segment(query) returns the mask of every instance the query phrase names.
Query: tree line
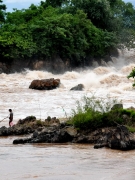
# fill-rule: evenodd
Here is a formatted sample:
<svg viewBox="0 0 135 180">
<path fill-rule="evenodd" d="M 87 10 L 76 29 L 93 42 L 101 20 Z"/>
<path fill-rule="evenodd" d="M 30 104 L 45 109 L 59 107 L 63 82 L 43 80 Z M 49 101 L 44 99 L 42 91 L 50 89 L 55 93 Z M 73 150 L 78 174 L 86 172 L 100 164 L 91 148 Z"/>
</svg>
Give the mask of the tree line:
<svg viewBox="0 0 135 180">
<path fill-rule="evenodd" d="M 23 10 L 14 9 L 13 12 L 6 12 L 6 5 L 4 5 L 2 0 L 0 0 L 0 58 L 4 61 L 6 60 L 11 61 L 15 59 L 19 59 L 21 60 L 25 59 L 34 58 L 44 59 L 52 56 L 58 54 L 62 58 L 70 58 L 77 62 L 76 63 L 80 61 L 88 55 L 88 54 L 93 57 L 100 57 L 105 55 L 110 48 L 117 47 L 121 48 L 125 47 L 130 48 L 134 46 L 135 32 L 135 10 L 134 6 L 130 3 L 126 3 L 121 0 L 51 0 L 41 1 L 38 6 L 33 4 L 27 9 L 21 9 Z"/>
</svg>

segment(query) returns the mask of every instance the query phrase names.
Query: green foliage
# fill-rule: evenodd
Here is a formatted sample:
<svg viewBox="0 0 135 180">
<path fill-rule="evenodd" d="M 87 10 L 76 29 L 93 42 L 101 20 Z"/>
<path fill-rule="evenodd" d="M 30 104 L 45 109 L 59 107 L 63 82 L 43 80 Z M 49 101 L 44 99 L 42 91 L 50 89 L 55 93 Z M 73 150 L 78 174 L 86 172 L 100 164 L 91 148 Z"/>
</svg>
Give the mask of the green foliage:
<svg viewBox="0 0 135 180">
<path fill-rule="evenodd" d="M 117 110 L 111 111 L 111 107 L 118 102 L 116 99 L 113 99 L 108 96 L 107 99 L 97 98 L 95 96 L 87 97 L 85 95 L 81 101 L 77 101 L 76 109 L 73 109 L 72 112 L 72 117 L 70 121 L 75 127 L 82 129 L 90 128 L 91 129 L 95 129 L 99 127 L 103 127 L 116 125 L 118 123 L 122 124 L 122 119 L 118 116 L 117 115 Z"/>
<path fill-rule="evenodd" d="M 97 128 L 101 126 L 100 122 L 101 123 L 100 118 L 99 117 L 97 122 L 96 117 L 98 116 L 98 112 L 95 116 L 95 114 L 92 113 L 94 112 L 88 111 L 90 112 L 81 113 L 81 112 L 77 114 L 73 117 L 71 121 L 74 125 L 76 127 L 82 129 L 92 128 L 92 129 L 97 127 Z"/>
<path fill-rule="evenodd" d="M 2 22 L 5 22 L 5 15 L 6 5 L 5 4 L 1 4 L 2 3 L 4 2 L 1 0 L 0 1 L 0 21 L 0 25 L 4 23 Z"/>
<path fill-rule="evenodd" d="M 63 0 L 46 0 L 47 7 L 48 6 L 57 7 L 61 7 L 63 3 Z"/>
<path fill-rule="evenodd" d="M 128 116 L 133 119 L 134 123 L 135 121 L 135 111 L 131 109 L 122 109 L 121 112 L 122 116 L 124 114 Z"/>
<path fill-rule="evenodd" d="M 132 77 L 133 79 L 135 76 L 135 68 L 133 68 L 131 72 L 127 77 L 128 79 Z"/>
<path fill-rule="evenodd" d="M 0 30 L 0 45 L 3 56 L 7 58 L 14 58 L 12 59 L 21 58 L 19 59 L 27 58 L 31 58 L 35 56 L 42 57 L 51 57 L 56 54 L 58 54 L 62 57 L 70 57 L 74 56 L 78 57 L 75 61 L 79 61 L 81 56 L 83 58 L 88 51 L 92 56 L 104 55 L 108 48 L 115 45 L 115 39 L 112 33 L 107 32 L 97 28 L 88 20 L 86 14 L 81 10 L 77 10 L 74 15 L 67 13 L 60 13 L 59 9 L 51 7 L 48 7 L 44 9 L 42 7 L 38 7 L 31 5 L 29 9 L 20 11 L 21 10 L 16 10 L 12 13 L 7 13 L 6 24 Z"/>
<path fill-rule="evenodd" d="M 129 132 L 134 133 L 135 133 L 135 127 L 127 126 L 126 127 L 128 128 Z"/>
<path fill-rule="evenodd" d="M 90 53 L 93 55 L 103 54 L 108 46 L 110 46 L 110 43 L 107 44 L 105 39 L 104 32 L 96 28 L 90 21 L 86 19 L 86 15 L 81 11 L 77 11 L 77 12 L 74 16 L 70 14 L 65 13 L 63 14 L 59 14 L 57 10 L 53 8 L 49 7 L 44 12 L 40 19 L 36 20 L 35 21 L 33 25 L 31 26 L 32 34 L 36 36 L 34 36 L 34 41 L 35 41 L 37 45 L 40 44 L 40 46 L 37 46 L 39 52 L 44 55 L 52 56 L 53 54 L 57 54 L 57 53 L 62 56 L 66 56 L 70 57 L 75 54 L 80 56 L 84 56 L 86 51 L 90 50 Z M 109 35 L 111 35 L 106 33 L 106 38 L 107 36 L 110 40 Z M 37 35 L 37 32 L 41 32 L 39 33 Z"/>
<path fill-rule="evenodd" d="M 50 115 L 49 117 L 48 115 L 47 120 L 50 121 L 51 119 Z"/>
<path fill-rule="evenodd" d="M 36 53 L 36 45 L 33 41 L 32 35 L 31 34 L 27 25 L 23 24 L 20 25 L 15 27 L 13 26 L 7 25 L 3 27 L 3 31 L 1 31 L 0 41 L 0 45 L 1 47 L 2 53 L 4 57 L 16 59 L 17 58 L 21 59 L 22 58 L 29 57 L 35 53 Z M 7 31 L 6 28 L 10 29 L 10 31 Z M 6 48 L 6 51 L 2 50 L 5 48 Z"/>
<path fill-rule="evenodd" d="M 117 37 L 118 43 L 120 48 L 127 47 L 134 47 L 134 42 L 135 36 L 134 31 L 135 33 L 135 10 L 134 6 L 130 3 L 125 3 L 124 1 L 120 0 L 94 0 L 71 0 L 65 8 L 62 8 L 66 11 L 73 14 L 79 9 L 83 10 L 87 15 L 87 16 L 96 27 L 105 30 L 103 31 L 114 32 L 116 33 L 113 36 Z"/>
<path fill-rule="evenodd" d="M 0 5 L 0 20 L 1 24 L 0 33 L 0 58 L 17 59 L 32 58 L 36 57 L 44 59 L 47 57 L 52 57 L 57 54 L 62 57 L 73 59 L 75 65 L 76 64 L 86 57 L 88 53 L 92 56 L 104 56 L 110 48 L 119 46 L 120 47 L 124 46 L 130 47 L 134 44 L 135 32 L 135 9 L 131 3 L 125 3 L 121 0 L 96 0 L 48 0 L 46 1 L 41 1 L 39 7 L 33 4 L 27 9 L 18 10 L 16 9 L 12 12 L 7 12 L 5 15 L 5 5 Z"/>
<path fill-rule="evenodd" d="M 70 120 L 69 119 L 68 124 L 73 124 L 76 128 L 83 129 L 91 129 L 91 130 L 104 127 L 108 127 L 115 126 L 120 124 L 125 125 L 132 127 L 135 127 L 135 111 L 131 109 L 124 109 L 120 108 L 114 109 L 112 108 L 114 104 L 118 104 L 118 101 L 115 99 L 108 98 L 103 100 L 102 98 L 97 98 L 94 96 L 90 97 L 84 97 L 81 101 L 80 103 L 78 100 L 76 107 L 76 109 L 72 110 L 72 116 Z"/>
<path fill-rule="evenodd" d="M 125 3 L 124 1 L 120 0 L 113 0 L 115 1 L 107 0 L 110 1 L 112 15 L 113 15 L 111 22 L 112 20 L 112 26 L 113 26 L 117 36 L 119 44 L 119 47 L 126 47 L 130 48 L 134 47 L 135 31 L 135 10 L 134 6 L 130 3 Z"/>
<path fill-rule="evenodd" d="M 77 101 L 76 104 L 76 109 L 73 109 L 72 111 L 72 115 L 78 114 L 80 112 L 88 112 L 90 111 L 98 113 L 97 112 L 103 113 L 108 112 L 109 112 L 115 103 L 116 104 L 120 103 L 122 102 L 118 100 L 113 98 L 109 97 L 109 95 L 106 96 L 106 98 L 98 98 L 94 95 L 89 96 L 91 97 L 84 96 L 81 100 L 82 101 Z"/>
<path fill-rule="evenodd" d="M 128 80 L 129 78 L 133 78 L 134 80 L 134 82 L 132 85 L 134 88 L 135 84 L 135 79 L 134 79 L 135 77 L 135 68 L 134 67 L 128 76 L 127 75 Z"/>
<path fill-rule="evenodd" d="M 107 113 L 102 113 L 90 111 L 79 113 L 72 117 L 71 121 L 69 122 L 71 123 L 76 127 L 80 129 L 93 129 L 91 130 L 103 127 L 108 127 L 115 126 L 119 124 L 124 124 L 124 120 L 123 120 L 122 116 L 119 115 L 118 111 L 114 110 L 113 111 L 105 112 Z"/>
<path fill-rule="evenodd" d="M 40 120 L 36 120 L 36 124 L 39 126 L 42 126 L 43 124 L 44 123 Z"/>
<path fill-rule="evenodd" d="M 67 7 L 68 12 L 73 13 L 77 11 L 77 9 L 80 9 L 84 11 L 87 15 L 88 19 L 90 19 L 93 24 L 97 27 L 103 29 L 107 29 L 108 26 L 109 28 L 109 22 L 111 17 L 110 8 L 109 2 L 106 0 L 95 0 L 97 1 L 93 0 L 71 0 L 71 4 L 70 2 L 68 8 Z"/>
</svg>

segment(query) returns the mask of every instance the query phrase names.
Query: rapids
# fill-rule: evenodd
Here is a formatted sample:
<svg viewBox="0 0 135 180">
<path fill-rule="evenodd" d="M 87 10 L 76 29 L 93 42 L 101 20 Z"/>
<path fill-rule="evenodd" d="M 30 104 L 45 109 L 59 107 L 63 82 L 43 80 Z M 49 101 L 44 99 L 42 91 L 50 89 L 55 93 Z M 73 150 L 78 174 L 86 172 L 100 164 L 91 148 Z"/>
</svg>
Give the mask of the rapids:
<svg viewBox="0 0 135 180">
<path fill-rule="evenodd" d="M 79 71 L 81 70 L 66 72 L 63 74 L 55 75 L 51 73 L 43 71 L 33 71 L 27 70 L 21 73 L 5 74 L 0 74 L 0 107 L 1 111 L 0 116 L 0 120 L 1 120 L 8 115 L 8 110 L 9 108 L 13 109 L 14 115 L 14 122 L 27 116 L 33 115 L 40 119 L 44 119 L 48 116 L 54 116 L 59 118 L 71 115 L 71 109 L 75 108 L 76 101 L 81 99 L 84 95 L 89 96 L 93 95 L 99 97 L 106 98 L 107 96 L 118 99 L 123 103 L 125 107 L 134 106 L 135 100 L 135 92 L 132 87 L 133 79 L 127 79 L 127 75 L 131 72 L 135 64 L 133 61 L 132 63 L 125 65 L 103 67 L 89 68 Z M 45 79 L 47 78 L 58 78 L 62 81 L 60 87 L 54 90 L 48 91 L 41 91 L 29 89 L 29 86 L 32 80 L 37 79 Z M 84 84 L 85 88 L 84 91 L 70 91 L 70 88 L 80 83 Z M 7 121 L 6 120 L 0 123 L 6 125 Z M 122 61 L 119 58 L 118 61 Z"/>
<path fill-rule="evenodd" d="M 71 116 L 71 109 L 75 108 L 77 100 L 81 100 L 82 96 L 90 96 L 92 95 L 106 99 L 107 96 L 121 100 L 125 108 L 126 107 L 135 106 L 135 91 L 132 87 L 133 79 L 127 79 L 127 76 L 135 66 L 135 57 L 133 53 L 124 57 L 120 57 L 119 59 L 113 58 L 113 63 L 109 62 L 106 67 L 95 67 L 78 70 L 56 75 L 45 71 L 34 71 L 26 70 L 20 73 L 6 74 L 0 74 L 0 120 L 8 116 L 8 110 L 9 108 L 13 109 L 14 115 L 14 124 L 20 119 L 24 118 L 27 116 L 33 115 L 40 119 L 44 120 L 48 116 L 61 118 L 62 117 Z M 96 180 L 131 180 L 135 179 L 135 151 L 123 152 L 106 149 L 105 148 L 97 150 L 93 149 L 93 146 L 89 145 L 74 145 L 70 144 L 56 145 L 47 144 L 27 145 L 12 145 L 12 142 L 15 137 L 10 137 L 4 138 L 0 137 L 0 180 L 18 179 L 22 180 L 27 179 L 31 180 L 35 179 L 42 180 L 59 180 L 63 179 L 68 180 L 89 180 L 87 179 Z M 37 79 L 44 79 L 47 78 L 60 78 L 61 84 L 59 88 L 49 91 L 41 91 L 29 89 L 29 86 L 32 80 Z M 85 88 L 84 91 L 70 91 L 70 88 L 80 83 L 84 84 Z M 8 119 L 5 119 L 0 125 L 8 126 Z"/>
</svg>

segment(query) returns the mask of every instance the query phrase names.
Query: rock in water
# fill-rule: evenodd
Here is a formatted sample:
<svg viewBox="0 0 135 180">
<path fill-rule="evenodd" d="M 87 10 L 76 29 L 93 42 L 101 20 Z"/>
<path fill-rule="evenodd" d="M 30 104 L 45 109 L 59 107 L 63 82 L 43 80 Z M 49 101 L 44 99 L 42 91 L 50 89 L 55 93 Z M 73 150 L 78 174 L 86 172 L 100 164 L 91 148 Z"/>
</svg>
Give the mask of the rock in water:
<svg viewBox="0 0 135 180">
<path fill-rule="evenodd" d="M 111 109 L 111 110 L 122 109 L 123 109 L 123 104 L 114 104 L 112 108 Z"/>
<path fill-rule="evenodd" d="M 45 90 L 51 90 L 56 88 L 59 87 L 60 83 L 60 79 L 57 79 L 51 78 L 49 79 L 35 80 L 32 81 L 29 87 L 30 89 Z"/>
<path fill-rule="evenodd" d="M 135 140 L 133 134 L 129 132 L 126 126 L 120 125 L 118 127 L 113 130 L 108 131 L 110 132 L 105 132 L 102 134 L 100 134 L 100 137 L 95 144 L 94 147 L 94 148 L 98 149 L 97 148 L 105 147 L 103 146 L 110 147 L 111 149 L 128 150 L 135 149 Z"/>
<path fill-rule="evenodd" d="M 71 88 L 70 90 L 78 91 L 82 91 L 84 89 L 84 85 L 83 84 L 79 84 L 76 86 Z"/>
</svg>

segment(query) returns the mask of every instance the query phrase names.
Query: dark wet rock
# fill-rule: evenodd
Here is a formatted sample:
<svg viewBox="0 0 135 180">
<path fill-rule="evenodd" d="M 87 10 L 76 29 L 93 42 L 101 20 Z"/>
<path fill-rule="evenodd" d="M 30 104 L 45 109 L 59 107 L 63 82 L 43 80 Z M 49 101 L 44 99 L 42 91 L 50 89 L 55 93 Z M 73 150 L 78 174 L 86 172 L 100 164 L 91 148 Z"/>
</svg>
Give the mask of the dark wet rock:
<svg viewBox="0 0 135 180">
<path fill-rule="evenodd" d="M 76 86 L 71 88 L 70 90 L 78 91 L 82 91 L 84 89 L 84 85 L 83 84 L 79 84 Z"/>
<path fill-rule="evenodd" d="M 4 62 L 0 62 L 0 74 L 3 73 L 8 73 L 9 71 L 8 67 Z"/>
<path fill-rule="evenodd" d="M 35 138 L 39 135 L 38 131 L 35 131 L 33 134 L 33 138 Z"/>
<path fill-rule="evenodd" d="M 52 74 L 56 74 L 63 73 L 71 68 L 71 64 L 69 59 L 61 59 L 59 55 L 53 55 L 52 57 L 44 59 L 45 60 L 41 60 L 35 59 L 37 60 L 32 60 L 30 64 L 31 64 L 31 68 L 34 70 L 44 70 L 54 73 Z"/>
<path fill-rule="evenodd" d="M 56 88 L 59 87 L 60 83 L 60 79 L 57 79 L 51 78 L 49 79 L 35 80 L 32 81 L 29 87 L 30 89 L 45 90 L 51 90 Z"/>
<path fill-rule="evenodd" d="M 94 131 L 90 132 L 92 131 L 88 132 L 87 131 L 85 132 L 86 131 L 78 133 L 75 138 L 74 141 L 76 143 L 92 143 L 93 144 L 97 142 L 98 140 L 98 138 L 99 140 L 102 135 L 102 129 L 99 129 Z"/>
<path fill-rule="evenodd" d="M 81 134 L 83 135 L 80 135 L 73 140 L 74 143 L 88 143 L 88 136 Z"/>
<path fill-rule="evenodd" d="M 110 109 L 112 110 L 119 109 L 123 109 L 123 104 L 114 104 L 112 108 Z"/>
<path fill-rule="evenodd" d="M 17 139 L 13 141 L 13 144 L 17 144 L 34 143 L 65 143 L 69 142 L 76 143 L 90 143 L 94 144 L 95 149 L 103 147 L 108 147 L 112 149 L 128 150 L 133 149 L 135 148 L 135 138 L 133 134 L 129 132 L 127 128 L 125 126 L 121 125 L 115 128 L 112 127 L 108 128 L 104 128 L 98 129 L 94 131 L 79 131 L 79 132 L 72 126 L 68 126 L 65 124 L 58 124 L 60 125 L 55 126 L 57 125 L 43 126 L 39 132 L 37 127 L 31 136 L 31 137 L 23 139 Z M 2 132 L 6 135 L 10 132 L 11 128 L 2 127 L 0 132 Z M 25 129 L 21 128 L 18 132 L 25 133 L 23 132 L 28 133 L 28 129 Z M 51 121 L 50 117 L 48 121 Z M 17 134 L 17 131 L 14 132 Z M 32 128 L 31 133 L 33 129 Z"/>
<path fill-rule="evenodd" d="M 27 124 L 31 122 L 32 122 L 36 121 L 36 117 L 34 116 L 30 116 L 26 117 L 26 118 L 22 120 L 20 119 L 17 123 L 18 125 Z"/>
<path fill-rule="evenodd" d="M 135 147 L 135 139 L 132 133 L 130 133 L 126 127 L 122 125 L 121 125 L 116 128 L 112 130 L 108 130 L 110 131 L 108 132 L 105 131 L 97 141 L 94 146 L 94 148 L 98 148 L 106 146 L 107 147 L 111 147 L 109 148 L 114 149 L 127 150 L 134 149 Z"/>
<path fill-rule="evenodd" d="M 98 145 L 98 143 L 94 145 L 94 149 L 98 149 L 104 147 L 108 146 L 107 145 L 107 143 L 99 143 Z"/>
<path fill-rule="evenodd" d="M 13 141 L 13 144 L 24 144 L 29 142 L 29 139 L 27 138 L 25 139 L 17 139 Z"/>
<path fill-rule="evenodd" d="M 8 128 L 4 126 L 3 125 L 0 129 L 0 134 L 1 136 L 8 135 Z"/>
<path fill-rule="evenodd" d="M 3 125 L 0 129 L 0 136 L 21 135 L 28 135 L 29 137 L 28 138 L 14 139 L 13 144 L 37 143 L 65 143 L 69 142 L 74 143 L 85 143 L 94 144 L 95 149 L 103 147 L 108 147 L 112 149 L 128 150 L 135 149 L 135 134 L 129 132 L 126 126 L 120 125 L 116 127 L 111 127 L 99 128 L 93 131 L 89 129 L 85 130 L 78 130 L 72 126 L 67 124 L 66 122 L 60 123 L 60 121 L 55 117 L 51 118 L 51 116 L 44 120 L 46 121 L 36 120 L 36 117 L 32 116 L 29 116 L 24 119 L 20 120 L 19 120 L 17 124 L 13 126 L 8 128 L 4 126 Z"/>
<path fill-rule="evenodd" d="M 16 124 L 11 127 L 6 127 L 4 126 L 0 128 L 0 136 L 4 136 L 15 135 L 21 135 L 33 133 L 35 130 L 36 129 L 40 126 L 37 124 L 36 117 L 32 116 L 30 116 L 26 117 L 27 118 L 21 120 L 21 119 L 16 123 L 18 124 Z"/>
<path fill-rule="evenodd" d="M 67 126 L 66 122 L 61 122 L 63 123 L 59 123 L 61 124 L 59 125 L 61 129 L 65 127 L 66 126 Z"/>
<path fill-rule="evenodd" d="M 50 127 L 44 127 L 44 129 L 40 132 L 35 131 L 31 137 L 32 138 L 25 139 L 23 142 L 21 139 L 21 144 L 24 143 L 61 143 L 72 142 L 73 138 L 77 135 L 77 130 L 72 127 L 65 127 L 61 129 L 59 125 L 59 127 L 57 126 L 52 126 Z M 17 140 L 16 142 L 15 140 L 15 144 L 19 144 L 19 140 Z"/>
</svg>

